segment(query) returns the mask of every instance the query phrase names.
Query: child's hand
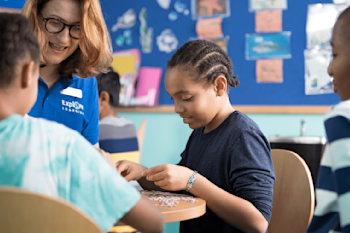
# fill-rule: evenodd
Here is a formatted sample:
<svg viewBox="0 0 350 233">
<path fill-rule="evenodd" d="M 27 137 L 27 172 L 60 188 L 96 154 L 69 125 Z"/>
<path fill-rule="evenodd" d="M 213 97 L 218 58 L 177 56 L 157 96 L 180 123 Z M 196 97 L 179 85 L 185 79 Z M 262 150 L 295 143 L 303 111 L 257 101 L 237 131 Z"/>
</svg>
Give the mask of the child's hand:
<svg viewBox="0 0 350 233">
<path fill-rule="evenodd" d="M 117 172 L 123 176 L 127 181 L 135 180 L 139 180 L 142 176 L 141 173 L 142 171 L 147 169 L 147 167 L 143 166 L 143 165 L 126 160 L 121 160 L 116 163 Z"/>
<path fill-rule="evenodd" d="M 194 172 L 190 169 L 186 167 L 177 165 L 167 164 L 163 164 L 147 169 L 142 172 L 142 176 L 146 176 L 147 181 L 153 181 L 155 185 L 156 185 L 163 189 L 171 191 L 185 190 L 189 179 L 193 173 Z"/>
</svg>

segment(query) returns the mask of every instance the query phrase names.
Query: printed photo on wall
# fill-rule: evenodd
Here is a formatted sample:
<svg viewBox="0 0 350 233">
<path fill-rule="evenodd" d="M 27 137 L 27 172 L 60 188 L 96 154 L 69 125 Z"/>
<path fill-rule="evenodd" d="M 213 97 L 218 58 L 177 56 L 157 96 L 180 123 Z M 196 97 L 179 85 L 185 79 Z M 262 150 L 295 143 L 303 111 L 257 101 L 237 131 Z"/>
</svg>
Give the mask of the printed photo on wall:
<svg viewBox="0 0 350 233">
<path fill-rule="evenodd" d="M 213 39 L 207 38 L 199 38 L 201 37 L 192 38 L 188 39 L 191 40 L 204 39 L 212 42 L 215 43 L 221 47 L 221 49 L 223 49 L 227 54 L 228 52 L 228 48 L 229 38 L 230 38 L 229 36 L 225 36 L 225 37 Z"/>
<path fill-rule="evenodd" d="M 287 0 L 249 0 L 249 11 L 252 12 L 262 10 L 281 9 L 285 10 L 286 8 L 287 10 Z"/>
<path fill-rule="evenodd" d="M 336 4 L 340 4 L 345 3 L 350 5 L 350 0 L 334 0 L 332 1 Z"/>
<path fill-rule="evenodd" d="M 229 17 L 230 15 L 230 0 L 191 0 L 191 6 L 192 18 L 193 20 L 201 18 L 220 17 Z"/>
<path fill-rule="evenodd" d="M 306 26 L 307 44 L 307 48 L 310 48 L 314 46 L 326 46 L 330 47 L 330 43 L 332 34 L 333 27 L 338 16 L 342 11 L 346 9 L 347 4 L 308 4 L 307 22 Z"/>
<path fill-rule="evenodd" d="M 305 95 L 316 95 L 329 93 L 333 93 L 333 89 L 332 80 L 327 71 L 332 56 L 332 52 L 330 48 L 322 48 L 316 47 L 312 49 L 308 49 L 304 50 L 305 66 Z"/>
<path fill-rule="evenodd" d="M 219 38 L 223 37 L 222 26 L 222 18 L 220 17 L 216 18 L 202 19 L 197 20 L 196 25 L 196 32 L 198 37 L 203 38 L 210 38 L 212 39 Z"/>
<path fill-rule="evenodd" d="M 287 31 L 279 33 L 259 34 L 246 34 L 245 52 L 246 60 L 267 59 L 273 59 L 278 58 L 282 59 L 291 58 L 290 42 L 291 32 Z"/>
<path fill-rule="evenodd" d="M 227 54 L 228 52 L 228 46 L 229 36 L 225 36 L 225 37 L 217 39 L 206 39 L 213 42 L 220 46 Z"/>
<path fill-rule="evenodd" d="M 281 32 L 282 30 L 282 10 L 262 10 L 264 11 L 259 11 L 255 13 L 255 24 L 256 32 L 261 33 L 261 32 L 265 33 L 274 32 Z"/>
<path fill-rule="evenodd" d="M 258 83 L 282 83 L 283 81 L 283 60 L 281 59 L 265 59 L 263 60 L 257 60 L 256 63 L 256 79 Z"/>
</svg>

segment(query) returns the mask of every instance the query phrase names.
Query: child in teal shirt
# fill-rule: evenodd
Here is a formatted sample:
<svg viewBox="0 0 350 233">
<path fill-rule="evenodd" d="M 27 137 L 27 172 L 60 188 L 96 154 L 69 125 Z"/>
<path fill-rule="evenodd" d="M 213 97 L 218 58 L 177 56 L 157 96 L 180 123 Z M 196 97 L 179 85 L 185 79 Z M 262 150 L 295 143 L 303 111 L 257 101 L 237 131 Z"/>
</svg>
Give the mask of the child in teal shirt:
<svg viewBox="0 0 350 233">
<path fill-rule="evenodd" d="M 0 186 L 16 187 L 56 198 L 63 199 L 72 204 L 92 218 L 105 232 L 121 219 L 125 223 L 145 232 L 162 232 L 164 227 L 161 215 L 157 207 L 149 200 L 141 195 L 121 176 L 116 172 L 114 162 L 108 155 L 104 155 L 106 159 L 85 139 L 77 132 L 66 127 L 64 125 L 42 119 L 36 119 L 24 116 L 36 102 L 39 72 L 39 44 L 32 32 L 29 21 L 21 14 L 0 13 L 0 144 Z"/>
</svg>

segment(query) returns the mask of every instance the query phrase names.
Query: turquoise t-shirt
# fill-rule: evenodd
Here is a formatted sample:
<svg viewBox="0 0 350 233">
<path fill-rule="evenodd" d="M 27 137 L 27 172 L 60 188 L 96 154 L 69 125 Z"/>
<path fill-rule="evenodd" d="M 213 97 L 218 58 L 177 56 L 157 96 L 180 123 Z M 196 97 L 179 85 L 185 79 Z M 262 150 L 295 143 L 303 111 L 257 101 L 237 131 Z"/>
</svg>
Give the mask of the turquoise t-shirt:
<svg viewBox="0 0 350 233">
<path fill-rule="evenodd" d="M 134 206 L 140 198 L 138 191 L 113 169 L 95 148 L 77 132 L 66 127 L 64 125 L 42 119 L 14 115 L 0 121 L 0 186 L 13 186 L 52 197 L 63 199 L 72 204 L 92 218 L 104 231 L 108 230 Z"/>
</svg>

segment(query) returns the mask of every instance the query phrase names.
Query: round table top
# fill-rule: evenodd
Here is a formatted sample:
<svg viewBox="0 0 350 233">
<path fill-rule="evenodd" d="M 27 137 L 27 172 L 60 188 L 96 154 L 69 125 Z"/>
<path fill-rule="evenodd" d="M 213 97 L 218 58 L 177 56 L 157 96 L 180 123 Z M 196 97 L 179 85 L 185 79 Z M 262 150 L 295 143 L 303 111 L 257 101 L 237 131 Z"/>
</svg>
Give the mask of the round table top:
<svg viewBox="0 0 350 233">
<path fill-rule="evenodd" d="M 179 200 L 175 207 L 168 207 L 160 206 L 156 200 L 153 201 L 158 207 L 160 211 L 161 212 L 165 223 L 175 222 L 187 220 L 199 217 L 205 214 L 206 210 L 206 202 L 202 199 L 198 198 L 194 198 L 199 202 L 194 203 L 190 203 L 186 201 L 183 200 Z"/>
<path fill-rule="evenodd" d="M 204 199 L 198 198 L 192 198 L 198 201 L 194 203 L 188 202 L 184 200 L 179 200 L 174 207 L 168 207 L 160 205 L 159 201 L 153 200 L 155 204 L 159 209 L 163 217 L 164 223 L 168 223 L 188 220 L 190 219 L 197 218 L 205 214 L 206 210 L 206 203 Z M 108 232 L 132 232 L 137 230 L 126 225 L 120 221 L 119 221 L 117 225 L 110 229 Z M 186 196 L 191 197 L 191 196 L 181 194 L 181 196 Z"/>
</svg>

